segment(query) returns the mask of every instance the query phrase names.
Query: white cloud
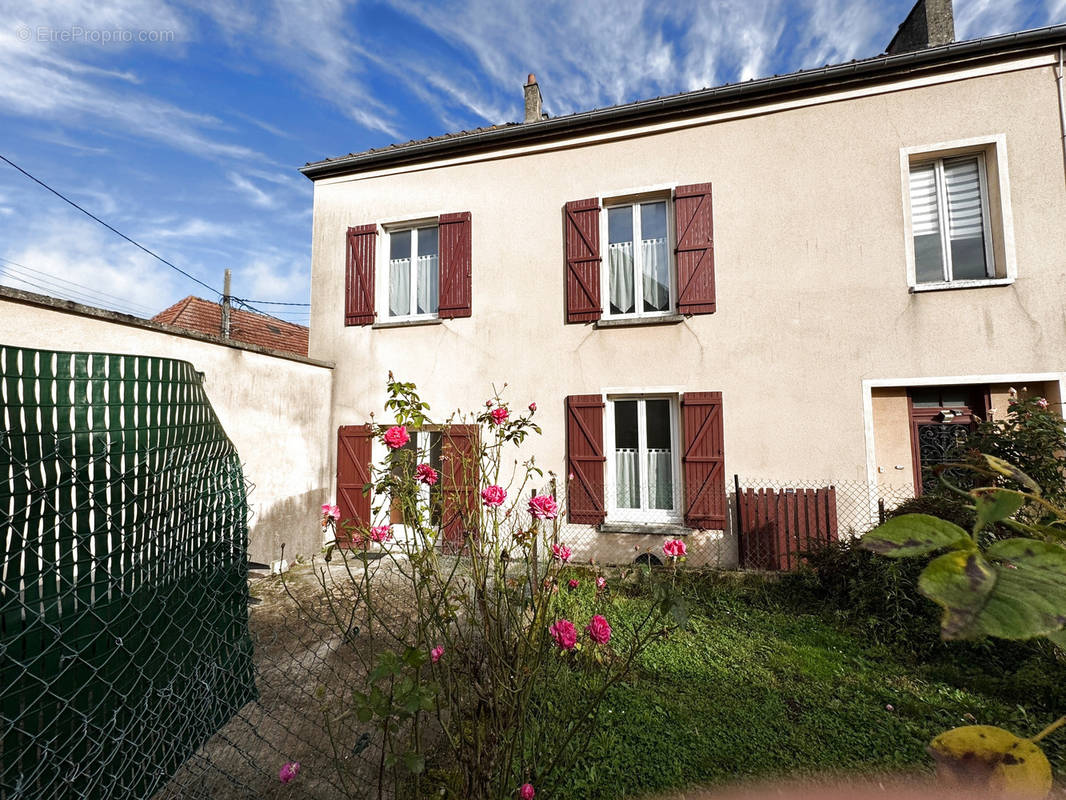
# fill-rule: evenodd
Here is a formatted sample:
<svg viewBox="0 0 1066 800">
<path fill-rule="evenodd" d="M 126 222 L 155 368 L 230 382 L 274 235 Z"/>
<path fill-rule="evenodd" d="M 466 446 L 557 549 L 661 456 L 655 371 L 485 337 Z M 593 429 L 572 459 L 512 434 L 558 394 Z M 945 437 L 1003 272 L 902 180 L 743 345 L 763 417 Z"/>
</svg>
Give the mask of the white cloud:
<svg viewBox="0 0 1066 800">
<path fill-rule="evenodd" d="M 1025 16 L 1025 10 L 1020 0 L 958 0 L 955 4 L 955 26 L 956 40 L 962 41 L 1015 31 L 1023 27 Z"/>
<path fill-rule="evenodd" d="M 1046 0 L 1045 4 L 1046 12 L 1046 24 L 1050 25 L 1066 23 L 1066 0 Z"/>
<path fill-rule="evenodd" d="M 231 171 L 227 173 L 227 178 L 232 186 L 254 205 L 260 208 L 276 208 L 279 204 L 277 198 L 260 188 L 240 174 Z"/>
</svg>

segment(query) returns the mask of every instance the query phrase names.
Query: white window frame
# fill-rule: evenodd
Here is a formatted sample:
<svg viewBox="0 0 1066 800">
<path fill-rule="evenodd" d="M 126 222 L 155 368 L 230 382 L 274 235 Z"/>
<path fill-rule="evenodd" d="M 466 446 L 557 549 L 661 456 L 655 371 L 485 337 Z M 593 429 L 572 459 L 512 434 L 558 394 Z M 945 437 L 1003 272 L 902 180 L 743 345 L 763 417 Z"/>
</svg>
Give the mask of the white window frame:
<svg viewBox="0 0 1066 800">
<path fill-rule="evenodd" d="M 903 203 L 905 253 L 908 285 L 911 292 L 919 292 L 974 288 L 1011 284 L 1016 280 L 1017 271 L 1012 208 L 1010 198 L 1006 135 L 1001 133 L 992 135 L 900 148 L 900 172 Z M 910 191 L 910 167 L 934 162 L 980 155 L 979 164 L 985 232 L 986 261 L 989 277 L 982 279 L 948 280 L 923 283 L 918 283 L 913 238 L 913 224 Z M 997 180 L 990 184 L 987 162 L 990 158 L 994 163 Z M 946 211 L 946 198 L 940 196 L 940 183 L 938 178 L 938 210 Z M 997 204 L 993 207 L 991 200 L 993 188 L 997 197 Z M 941 219 L 942 238 L 947 222 Z M 945 270 L 949 260 L 945 257 Z"/>
<path fill-rule="evenodd" d="M 377 260 L 376 302 L 378 310 L 377 323 L 398 323 L 439 318 L 440 288 L 440 253 L 439 222 L 437 217 L 433 217 L 400 223 L 383 225 L 384 237 L 383 246 Z M 436 228 L 438 233 L 438 312 L 417 313 L 417 283 L 416 279 L 418 230 Z M 390 315 L 391 249 L 391 235 L 411 231 L 410 283 L 409 314 L 394 316 Z"/>
<path fill-rule="evenodd" d="M 601 260 L 601 276 L 602 318 L 614 320 L 673 316 L 677 314 L 677 282 L 674 199 L 672 190 L 668 195 L 652 194 L 641 196 L 601 200 L 600 239 L 603 256 Z M 669 291 L 668 305 L 666 311 L 643 311 L 643 288 L 642 269 L 640 214 L 635 211 L 641 204 L 663 202 L 666 207 L 666 238 L 668 259 Z M 634 293 L 634 312 L 617 314 L 611 313 L 610 292 L 609 244 L 609 209 L 629 206 L 633 209 Z"/>
<path fill-rule="evenodd" d="M 683 519 L 683 493 L 681 484 L 682 476 L 680 457 L 680 395 L 674 392 L 616 393 L 605 394 L 604 433 L 604 452 L 606 456 L 606 524 L 642 523 L 647 524 L 680 524 Z M 646 400 L 665 399 L 669 401 L 671 430 L 673 510 L 647 508 L 648 484 L 646 470 L 647 433 L 646 422 Z M 617 504 L 617 486 L 615 448 L 615 401 L 638 401 L 638 461 L 641 466 L 640 494 L 641 508 L 620 508 Z"/>
</svg>

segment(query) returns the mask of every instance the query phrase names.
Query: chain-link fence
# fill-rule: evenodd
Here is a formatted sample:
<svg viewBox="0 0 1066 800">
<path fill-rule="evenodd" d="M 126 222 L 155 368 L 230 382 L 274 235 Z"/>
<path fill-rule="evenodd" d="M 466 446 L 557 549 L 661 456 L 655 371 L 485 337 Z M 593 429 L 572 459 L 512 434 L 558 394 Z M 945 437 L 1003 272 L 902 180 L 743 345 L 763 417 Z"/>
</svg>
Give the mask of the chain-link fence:
<svg viewBox="0 0 1066 800">
<path fill-rule="evenodd" d="M 0 798 L 148 798 L 193 752 L 255 694 L 247 619 L 246 560 L 246 491 L 237 454 L 215 418 L 198 376 L 189 363 L 159 358 L 41 351 L 0 346 L 0 519 L 4 548 L 0 579 Z"/>
<path fill-rule="evenodd" d="M 680 537 L 686 546 L 686 567 L 696 567 L 789 570 L 800 564 L 800 553 L 819 543 L 860 535 L 878 523 L 884 513 L 914 495 L 913 486 L 877 484 L 861 481 L 774 480 L 733 475 L 726 487 L 726 513 L 724 523 L 716 527 L 689 525 L 681 511 L 683 497 L 664 497 L 657 508 L 625 508 L 608 502 L 600 523 L 573 523 L 565 511 L 566 499 L 561 489 L 557 493 L 564 512 L 553 528 L 554 539 L 570 547 L 575 561 L 608 564 L 626 564 L 645 561 L 655 566 L 666 561 L 662 548 L 666 540 Z M 546 485 L 542 491 L 552 493 L 553 485 Z"/>
<path fill-rule="evenodd" d="M 802 561 L 803 553 L 821 545 L 861 535 L 884 520 L 884 514 L 915 494 L 912 486 L 879 484 L 863 481 L 786 481 L 752 478 L 734 475 L 732 488 L 733 531 L 736 538 L 738 567 L 747 569 L 788 570 L 797 567 Z"/>
</svg>

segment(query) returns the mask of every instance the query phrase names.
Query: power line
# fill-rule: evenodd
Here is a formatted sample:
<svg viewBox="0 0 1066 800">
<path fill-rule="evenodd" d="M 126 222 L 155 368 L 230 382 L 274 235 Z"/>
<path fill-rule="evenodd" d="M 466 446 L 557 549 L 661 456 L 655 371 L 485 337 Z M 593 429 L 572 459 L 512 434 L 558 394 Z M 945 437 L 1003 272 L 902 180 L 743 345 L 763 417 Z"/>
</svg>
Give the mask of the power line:
<svg viewBox="0 0 1066 800">
<path fill-rule="evenodd" d="M 72 290 L 57 290 L 54 286 L 40 283 L 34 280 L 15 273 L 15 271 L 5 267 L 0 269 L 0 276 L 4 276 L 13 281 L 53 295 L 58 293 L 61 298 L 91 305 L 103 305 L 115 310 L 130 314 L 131 316 L 146 317 L 145 313 L 112 301 L 89 297 Z"/>
<path fill-rule="evenodd" d="M 155 314 L 154 310 L 147 306 L 127 298 L 114 295 L 42 270 L 37 269 L 0 256 L 0 265 L 7 265 L 7 267 L 0 266 L 0 271 L 4 271 L 10 274 L 21 274 L 54 284 L 50 288 L 56 291 L 65 291 L 85 296 L 92 295 L 114 302 L 128 308 L 138 308 L 145 312 Z M 76 287 L 71 289 L 66 287 Z"/>
<path fill-rule="evenodd" d="M 297 303 L 273 301 L 253 300 L 242 300 L 242 302 L 259 304 L 260 305 L 278 305 L 283 306 L 306 307 L 310 307 L 311 303 Z"/>
<path fill-rule="evenodd" d="M 117 235 L 167 266 L 173 269 L 195 283 L 220 296 L 222 293 L 207 284 L 121 232 L 109 224 L 85 209 L 10 160 L 0 153 L 0 159 L 64 201 Z"/>
</svg>

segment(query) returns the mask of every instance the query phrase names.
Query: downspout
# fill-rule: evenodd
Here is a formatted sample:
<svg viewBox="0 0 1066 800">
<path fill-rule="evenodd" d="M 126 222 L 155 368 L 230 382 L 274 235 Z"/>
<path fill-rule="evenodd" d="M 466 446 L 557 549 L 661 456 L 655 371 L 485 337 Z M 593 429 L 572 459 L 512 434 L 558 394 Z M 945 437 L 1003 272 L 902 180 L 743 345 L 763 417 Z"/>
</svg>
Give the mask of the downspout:
<svg viewBox="0 0 1066 800">
<path fill-rule="evenodd" d="M 1064 52 L 1066 48 L 1059 47 L 1059 60 L 1056 77 L 1057 84 L 1061 126 L 1064 167 L 1064 175 L 1066 175 L 1066 99 L 1063 86 L 1064 76 Z"/>
</svg>

